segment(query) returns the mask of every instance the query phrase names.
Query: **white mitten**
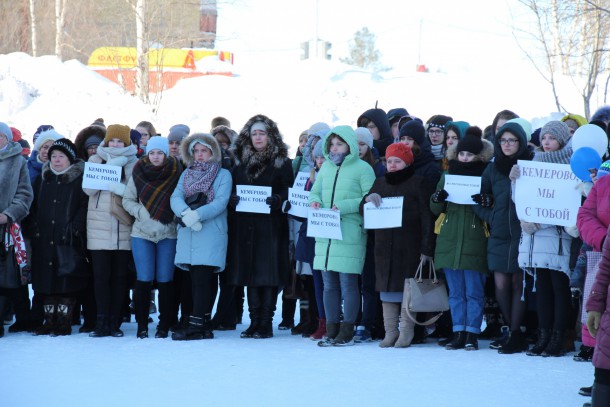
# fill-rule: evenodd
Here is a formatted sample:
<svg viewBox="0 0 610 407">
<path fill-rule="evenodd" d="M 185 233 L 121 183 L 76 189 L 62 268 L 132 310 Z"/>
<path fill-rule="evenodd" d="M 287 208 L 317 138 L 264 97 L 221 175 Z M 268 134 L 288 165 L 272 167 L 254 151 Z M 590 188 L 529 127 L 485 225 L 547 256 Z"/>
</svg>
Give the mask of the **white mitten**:
<svg viewBox="0 0 610 407">
<path fill-rule="evenodd" d="M 109 191 L 113 193 L 122 197 L 124 194 L 126 187 L 126 185 L 119 182 L 112 182 L 110 183 L 109 184 Z"/>
<path fill-rule="evenodd" d="M 521 227 L 523 231 L 524 232 L 530 235 L 534 234 L 534 233 L 540 229 L 539 225 L 536 223 L 521 221 Z"/>
<path fill-rule="evenodd" d="M 111 165 L 122 167 L 128 162 L 128 158 L 124 156 L 120 156 L 118 157 L 112 158 L 107 161 L 106 164 Z"/>
<path fill-rule="evenodd" d="M 196 223 L 191 226 L 191 229 L 196 232 L 202 230 L 202 223 L 199 221 L 196 222 Z"/>
<path fill-rule="evenodd" d="M 199 216 L 197 212 L 190 209 L 188 209 L 181 213 L 182 217 L 182 221 L 185 225 L 187 227 L 191 227 L 196 223 L 200 221 L 200 220 Z"/>
<path fill-rule="evenodd" d="M 565 231 L 572 237 L 574 238 L 578 238 L 579 236 L 579 231 L 576 225 L 568 227 L 564 227 Z"/>
</svg>

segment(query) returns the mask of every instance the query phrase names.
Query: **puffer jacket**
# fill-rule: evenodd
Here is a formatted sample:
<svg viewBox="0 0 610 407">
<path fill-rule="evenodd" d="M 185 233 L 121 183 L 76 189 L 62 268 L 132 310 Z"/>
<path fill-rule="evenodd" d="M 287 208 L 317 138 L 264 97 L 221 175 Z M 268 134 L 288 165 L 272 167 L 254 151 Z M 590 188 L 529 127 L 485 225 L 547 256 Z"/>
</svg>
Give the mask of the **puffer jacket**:
<svg viewBox="0 0 610 407">
<path fill-rule="evenodd" d="M 602 313 L 599 329 L 596 336 L 596 344 L 592 363 L 597 368 L 610 369 L 610 304 L 608 301 L 608 296 L 610 289 L 610 239 L 606 239 L 602 249 L 602 259 L 599 264 L 599 270 L 597 274 L 588 299 L 585 306 L 587 311 L 596 311 Z"/>
<path fill-rule="evenodd" d="M 601 251 L 610 222 L 610 177 L 605 176 L 599 179 L 593 187 L 578 212 L 577 219 L 577 224 L 580 235 L 583 241 L 593 247 L 593 251 Z"/>
<path fill-rule="evenodd" d="M 359 158 L 357 141 L 354 130 L 348 126 L 337 126 L 330 132 L 325 141 L 324 154 L 326 161 L 322 166 L 312 189 L 309 200 L 310 204 L 315 202 L 319 203 L 321 208 L 329 209 L 336 205 L 341 214 L 341 228 L 343 240 L 316 238 L 314 269 L 356 274 L 361 274 L 365 258 L 367 237 L 363 227 L 363 219 L 359 212 L 359 206 L 362 199 L 369 191 L 375 180 L 375 174 L 370 165 Z M 335 165 L 329 158 L 328 141 L 333 134 L 337 134 L 349 145 L 350 151 L 340 166 Z"/>
<path fill-rule="evenodd" d="M 111 191 L 83 189 L 86 194 L 89 195 L 89 200 L 87 216 L 87 248 L 90 250 L 131 250 L 131 231 L 132 227 L 121 223 L 111 213 Z M 125 183 L 131 178 L 132 171 L 137 159 L 136 154 L 137 150 L 134 144 L 124 148 L 124 154 L 128 157 L 128 161 L 123 167 L 124 178 L 122 182 Z M 101 157 L 109 157 L 105 151 L 103 146 L 99 145 L 97 154 L 90 157 L 89 162 L 98 163 L 98 164 L 107 161 Z"/>
</svg>

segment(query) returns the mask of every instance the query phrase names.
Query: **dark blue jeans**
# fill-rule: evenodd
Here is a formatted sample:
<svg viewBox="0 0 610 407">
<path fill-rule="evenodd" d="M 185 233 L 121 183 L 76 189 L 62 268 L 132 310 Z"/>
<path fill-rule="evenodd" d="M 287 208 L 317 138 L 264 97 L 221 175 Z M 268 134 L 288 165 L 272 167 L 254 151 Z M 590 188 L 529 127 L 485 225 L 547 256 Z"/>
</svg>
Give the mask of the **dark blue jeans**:
<svg viewBox="0 0 610 407">
<path fill-rule="evenodd" d="M 480 328 L 482 323 L 485 300 L 484 289 L 487 274 L 471 270 L 464 270 L 444 269 L 445 274 L 449 290 L 449 302 L 454 332 L 465 331 L 476 334 L 480 334 Z"/>
<path fill-rule="evenodd" d="M 177 239 L 163 239 L 156 243 L 148 240 L 136 237 L 132 237 L 132 251 L 136 267 L 137 279 L 144 282 L 150 282 L 156 279 L 158 283 L 164 283 L 173 281 L 174 263 Z"/>
</svg>

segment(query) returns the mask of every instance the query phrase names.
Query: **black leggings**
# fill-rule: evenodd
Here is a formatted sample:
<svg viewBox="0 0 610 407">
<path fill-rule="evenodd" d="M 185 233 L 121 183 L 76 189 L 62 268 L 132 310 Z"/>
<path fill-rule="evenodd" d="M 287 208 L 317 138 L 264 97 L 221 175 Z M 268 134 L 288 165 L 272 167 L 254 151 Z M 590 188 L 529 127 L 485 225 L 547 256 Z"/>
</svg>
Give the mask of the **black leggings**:
<svg viewBox="0 0 610 407">
<path fill-rule="evenodd" d="M 595 383 L 604 384 L 602 385 L 610 386 L 610 370 L 601 368 L 595 368 L 594 372 L 595 382 Z"/>
<path fill-rule="evenodd" d="M 572 310 L 571 303 L 571 293 L 569 285 L 569 277 L 564 273 L 560 271 L 547 269 L 536 269 L 536 282 L 535 284 L 538 314 L 538 322 L 541 329 L 567 330 L 573 326 Z"/>
<path fill-rule="evenodd" d="M 192 283 L 192 288 L 193 306 L 192 315 L 199 318 L 203 318 L 207 315 L 208 319 L 212 308 L 211 301 L 211 283 L 214 267 L 198 265 L 199 266 L 190 266 L 190 272 Z"/>
<path fill-rule="evenodd" d="M 519 330 L 524 318 L 526 307 L 526 303 L 521 300 L 523 285 L 523 277 L 522 273 L 510 273 L 494 272 L 494 276 L 496 299 L 500 307 L 506 323 L 510 325 L 510 330 L 513 331 Z"/>
<path fill-rule="evenodd" d="M 94 277 L 94 285 L 97 308 L 97 314 L 101 316 L 107 316 L 120 317 L 122 314 L 122 309 L 127 288 L 128 263 L 131 256 L 131 252 L 127 250 L 92 250 L 91 252 Z"/>
</svg>

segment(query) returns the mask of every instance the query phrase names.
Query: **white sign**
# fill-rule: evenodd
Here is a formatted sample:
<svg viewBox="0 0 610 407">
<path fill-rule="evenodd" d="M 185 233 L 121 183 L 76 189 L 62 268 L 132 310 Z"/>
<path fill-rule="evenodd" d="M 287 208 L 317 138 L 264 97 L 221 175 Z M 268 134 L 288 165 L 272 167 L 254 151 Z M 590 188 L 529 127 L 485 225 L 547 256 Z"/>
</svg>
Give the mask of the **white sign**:
<svg viewBox="0 0 610 407">
<path fill-rule="evenodd" d="M 376 207 L 372 202 L 367 203 L 363 206 L 364 214 L 364 229 L 379 229 L 396 228 L 402 226 L 402 214 L 404 197 L 383 197 L 380 207 Z"/>
<path fill-rule="evenodd" d="M 248 212 L 270 214 L 270 206 L 266 204 L 266 199 L 272 195 L 272 188 L 263 186 L 236 185 L 236 192 L 240 199 L 238 204 L 236 207 L 236 211 L 241 212 Z"/>
<path fill-rule="evenodd" d="M 304 190 L 306 184 L 309 179 L 310 175 L 309 172 L 298 172 L 295 177 L 295 180 L 293 185 L 293 189 L 298 190 Z"/>
<path fill-rule="evenodd" d="M 121 182 L 121 177 L 122 167 L 111 165 L 86 162 L 83 177 L 82 188 L 101 190 L 109 190 L 109 184 L 113 182 Z"/>
<path fill-rule="evenodd" d="M 304 191 L 293 188 L 289 188 L 289 194 L 288 196 L 291 207 L 287 214 L 303 218 L 308 218 L 309 204 L 309 199 L 310 191 Z"/>
<path fill-rule="evenodd" d="M 529 222 L 563 226 L 572 226 L 576 225 L 577 212 L 581 205 L 581 193 L 576 187 L 580 181 L 572 171 L 570 165 L 564 164 L 557 164 L 518 160 L 520 175 L 516 180 L 515 201 L 518 219 Z"/>
<path fill-rule="evenodd" d="M 459 204 L 473 205 L 476 204 L 472 199 L 472 195 L 479 194 L 481 185 L 481 177 L 452 175 L 446 174 L 445 179 L 444 190 L 447 191 L 448 195 L 447 201 Z"/>
<path fill-rule="evenodd" d="M 328 209 L 319 209 L 315 210 L 310 208 L 308 217 L 307 232 L 307 237 L 315 237 L 342 240 L 342 235 L 340 221 L 340 212 Z"/>
</svg>

